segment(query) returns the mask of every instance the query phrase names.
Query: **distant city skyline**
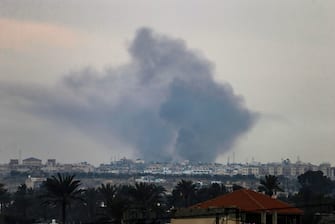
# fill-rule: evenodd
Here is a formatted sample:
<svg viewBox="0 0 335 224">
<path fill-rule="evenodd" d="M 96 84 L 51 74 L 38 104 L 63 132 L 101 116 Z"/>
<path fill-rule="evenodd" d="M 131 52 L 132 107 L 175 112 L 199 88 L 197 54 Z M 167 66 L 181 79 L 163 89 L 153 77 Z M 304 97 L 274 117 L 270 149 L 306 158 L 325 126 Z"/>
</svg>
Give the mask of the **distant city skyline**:
<svg viewBox="0 0 335 224">
<path fill-rule="evenodd" d="M 55 162 L 62 164 L 88 163 L 93 165 L 98 166 L 102 164 L 108 164 L 121 161 L 125 159 L 129 160 L 134 161 L 140 160 L 146 163 L 166 163 L 164 162 L 172 163 L 176 162 L 179 163 L 183 163 L 187 161 L 194 163 L 207 163 L 203 161 L 193 161 L 185 160 L 173 161 L 145 160 L 145 158 L 136 157 L 128 157 L 120 155 L 116 156 L 111 156 L 109 160 L 97 162 L 98 163 L 91 163 L 86 160 L 79 161 L 81 160 L 66 160 L 62 161 L 54 157 L 42 158 L 37 155 L 37 156 L 14 157 L 10 158 L 6 161 L 0 163 L 1 164 L 8 164 L 12 160 L 18 160 L 19 163 L 22 164 L 23 160 L 32 159 L 36 159 L 41 160 L 42 164 L 46 164 L 50 160 L 55 160 Z M 309 161 L 300 160 L 300 156 L 299 156 L 295 158 L 281 158 L 277 160 L 261 161 L 257 160 L 257 158 L 251 158 L 250 160 L 246 159 L 245 160 L 233 159 L 233 157 L 227 157 L 225 161 L 217 162 L 210 162 L 208 163 L 231 164 L 242 164 L 246 165 L 267 164 L 276 163 L 278 164 L 283 162 L 288 161 L 293 164 L 298 163 L 318 165 L 323 164 L 329 164 L 333 167 L 335 164 L 328 161 L 324 161 L 317 163 Z"/>
<path fill-rule="evenodd" d="M 244 163 L 229 163 L 225 164 L 219 163 L 206 163 L 193 161 L 166 162 L 145 161 L 141 159 L 134 160 L 125 158 L 107 163 L 102 163 L 95 166 L 86 162 L 72 163 L 66 163 L 58 162 L 54 159 L 49 159 L 44 162 L 37 158 L 32 157 L 21 160 L 21 162 L 17 159 L 11 159 L 8 163 L 0 164 L 0 176 L 24 175 L 41 177 L 57 173 L 82 173 L 90 174 L 98 174 L 113 176 L 117 175 L 138 177 L 139 174 L 142 177 L 134 179 L 137 182 L 147 182 L 154 181 L 154 175 L 174 176 L 178 176 L 182 175 L 192 177 L 190 176 L 208 175 L 217 178 L 215 175 L 228 177 L 239 175 L 257 178 L 267 175 L 281 176 L 287 178 L 295 179 L 299 176 L 304 174 L 309 171 L 321 171 L 323 175 L 335 181 L 335 167 L 329 163 L 313 164 L 308 162 L 300 161 L 293 162 L 288 159 L 278 162 L 258 163 L 260 162 Z"/>
<path fill-rule="evenodd" d="M 108 162 L 115 154 L 131 158 L 144 157 L 174 159 L 197 158 L 224 163 L 234 154 L 236 161 L 244 162 L 253 158 L 260 161 L 277 161 L 288 158 L 316 163 L 329 162 L 335 165 L 335 90 L 335 65 L 333 61 L 335 49 L 335 14 L 335 2 L 331 0 L 249 1 L 242 0 L 212 1 L 161 1 L 147 0 L 135 3 L 129 0 L 119 1 L 98 0 L 93 2 L 88 0 L 76 1 L 0 0 L 0 162 L 5 163 L 22 153 L 22 157 L 55 158 L 60 162 L 87 161 L 93 164 Z"/>
</svg>

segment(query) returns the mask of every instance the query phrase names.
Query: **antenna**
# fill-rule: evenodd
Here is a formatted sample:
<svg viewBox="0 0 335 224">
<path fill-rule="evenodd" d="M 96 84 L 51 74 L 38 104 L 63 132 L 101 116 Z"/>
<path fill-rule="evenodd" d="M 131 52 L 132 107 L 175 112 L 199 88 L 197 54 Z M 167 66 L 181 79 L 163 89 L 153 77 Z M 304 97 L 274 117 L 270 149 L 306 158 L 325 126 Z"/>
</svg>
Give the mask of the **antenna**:
<svg viewBox="0 0 335 224">
<path fill-rule="evenodd" d="M 23 163 L 22 162 L 22 150 L 20 148 L 19 153 L 19 164 Z"/>
</svg>

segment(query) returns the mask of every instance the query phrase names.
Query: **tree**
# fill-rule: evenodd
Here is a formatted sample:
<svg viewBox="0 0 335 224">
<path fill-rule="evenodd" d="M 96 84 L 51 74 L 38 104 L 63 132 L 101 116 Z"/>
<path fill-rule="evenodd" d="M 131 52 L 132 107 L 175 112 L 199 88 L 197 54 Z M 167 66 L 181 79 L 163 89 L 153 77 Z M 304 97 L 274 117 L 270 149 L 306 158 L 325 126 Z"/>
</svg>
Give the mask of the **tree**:
<svg viewBox="0 0 335 224">
<path fill-rule="evenodd" d="M 299 193 L 306 192 L 310 192 L 316 195 L 326 195 L 331 193 L 333 189 L 334 185 L 331 180 L 327 177 L 323 175 L 322 171 L 308 171 L 303 174 L 299 176 L 298 177 L 298 181 L 301 186 Z"/>
<path fill-rule="evenodd" d="M 198 190 L 197 190 L 196 194 L 197 198 L 197 202 L 200 202 L 208 200 L 227 193 L 226 187 L 222 184 L 214 183 L 207 187 L 201 188 Z"/>
<path fill-rule="evenodd" d="M 319 212 L 329 213 L 329 206 L 324 206 L 322 205 L 332 204 L 334 203 L 333 198 L 330 197 L 334 186 L 334 183 L 327 177 L 323 175 L 322 171 L 308 171 L 298 177 L 298 181 L 301 186 L 297 195 L 295 195 L 293 199 L 295 203 L 304 206 L 304 210 L 303 223 L 309 224 L 318 222 L 315 219 L 315 213 Z"/>
<path fill-rule="evenodd" d="M 10 195 L 7 191 L 7 189 L 6 189 L 4 184 L 0 183 L 0 223 L 3 223 L 4 214 L 2 213 L 4 213 L 6 208 L 7 208 L 9 203 L 10 203 Z"/>
<path fill-rule="evenodd" d="M 100 195 L 102 198 L 102 200 L 106 205 L 107 201 L 112 200 L 115 196 L 117 192 L 117 186 L 109 183 L 105 184 L 101 184 L 101 185 L 98 189 L 98 191 Z"/>
<path fill-rule="evenodd" d="M 46 194 L 42 196 L 47 204 L 55 206 L 59 205 L 61 207 L 61 211 L 62 223 L 65 224 L 67 215 L 66 212 L 67 207 L 74 201 L 79 200 L 83 201 L 82 196 L 83 190 L 79 188 L 82 183 L 78 180 L 74 179 L 75 175 L 71 175 L 63 174 L 58 173 L 57 176 L 53 176 L 49 178 L 44 182 L 44 186 L 46 190 Z"/>
<path fill-rule="evenodd" d="M 132 198 L 133 204 L 136 206 L 149 209 L 155 209 L 158 204 L 159 206 L 161 202 L 165 192 L 166 191 L 164 187 L 153 184 L 141 183 L 136 183 L 134 187 L 130 191 L 130 195 Z"/>
<path fill-rule="evenodd" d="M 87 217 L 89 222 L 93 222 L 96 219 L 97 209 L 99 207 L 98 200 L 98 191 L 94 188 L 88 188 L 84 193 L 83 197 L 85 201 L 85 203 L 84 204 L 87 209 Z"/>
<path fill-rule="evenodd" d="M 174 201 L 174 203 L 178 208 L 180 204 L 181 207 L 187 207 L 191 205 L 195 200 L 196 187 L 194 183 L 191 181 L 187 181 L 182 179 L 180 182 L 178 182 L 175 188 L 172 192 L 172 196 Z"/>
<path fill-rule="evenodd" d="M 27 184 L 20 184 L 22 185 L 18 186 L 17 190 L 14 195 L 14 207 L 16 208 L 17 212 L 17 214 L 23 218 L 21 219 L 26 219 L 27 217 L 27 211 L 29 207 L 30 205 L 31 207 L 31 201 L 33 196 L 32 193 L 32 189 L 28 189 L 26 185 Z"/>
<path fill-rule="evenodd" d="M 163 199 L 166 191 L 164 187 L 150 183 L 137 183 L 129 189 L 130 200 L 130 204 L 127 208 L 124 214 L 124 218 L 125 223 L 146 223 L 150 219 L 154 218 L 155 219 L 159 219 L 164 214 L 163 203 Z"/>
<path fill-rule="evenodd" d="M 242 186 L 237 184 L 233 184 L 232 189 L 234 191 L 240 190 L 245 188 L 243 187 Z"/>
<path fill-rule="evenodd" d="M 131 202 L 131 198 L 130 194 L 131 190 L 133 187 L 129 185 L 125 185 L 117 186 L 109 184 L 102 184 L 98 189 L 100 196 L 101 198 L 102 196 L 102 200 L 104 203 L 104 208 L 105 212 L 103 218 L 112 219 L 114 223 L 121 223 L 122 218 L 123 214 Z"/>
<path fill-rule="evenodd" d="M 271 196 L 275 194 L 279 191 L 284 191 L 279 187 L 280 183 L 277 176 L 271 175 L 267 175 L 266 174 L 265 179 L 261 179 L 260 182 L 261 186 L 258 187 L 258 189 L 260 192 L 264 192 L 268 195 Z"/>
<path fill-rule="evenodd" d="M 10 196 L 6 189 L 4 184 L 0 183 L 0 214 L 3 213 L 4 209 L 7 207 L 10 202 Z"/>
</svg>

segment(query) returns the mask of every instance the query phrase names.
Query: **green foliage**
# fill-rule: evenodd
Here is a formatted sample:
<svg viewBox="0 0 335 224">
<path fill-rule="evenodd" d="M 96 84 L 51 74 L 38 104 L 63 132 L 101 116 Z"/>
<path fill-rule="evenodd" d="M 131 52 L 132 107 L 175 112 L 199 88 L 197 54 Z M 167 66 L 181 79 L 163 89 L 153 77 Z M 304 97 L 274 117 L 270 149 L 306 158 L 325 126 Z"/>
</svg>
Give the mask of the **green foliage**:
<svg viewBox="0 0 335 224">
<path fill-rule="evenodd" d="M 143 183 L 136 183 L 134 187 L 130 190 L 130 194 L 133 205 L 144 208 L 148 208 L 153 209 L 157 206 L 157 204 L 161 203 L 164 196 L 165 192 L 166 191 L 164 187 L 153 184 Z"/>
<path fill-rule="evenodd" d="M 20 184 L 17 189 L 16 192 L 11 194 L 7 193 L 10 199 L 10 203 L 4 209 L 2 213 L 3 217 L 3 223 L 15 223 L 19 224 L 28 223 L 34 223 L 34 221 L 46 217 L 46 211 L 45 207 L 41 206 L 41 201 L 39 196 L 40 192 L 27 187 L 25 184 Z"/>
<path fill-rule="evenodd" d="M 63 223 L 65 219 L 69 222 L 84 223 L 126 223 L 138 223 L 144 220 L 150 220 L 154 217 L 167 215 L 171 207 L 178 208 L 187 207 L 202 201 L 208 200 L 227 193 L 225 186 L 217 183 L 209 185 L 198 186 L 190 180 L 182 179 L 174 186 L 171 195 L 166 195 L 166 191 L 162 186 L 146 183 L 137 183 L 134 185 L 124 185 L 102 184 L 97 188 L 89 188 L 84 191 L 80 189 L 81 182 L 75 179 L 73 175 L 58 174 L 49 178 L 42 184 L 41 188 L 35 190 L 29 189 L 23 184 L 18 187 L 15 193 L 8 193 L 4 185 L 0 183 L 0 196 L 2 222 L 0 216 L 0 223 L 15 223 L 19 224 L 28 223 L 33 223 L 39 220 L 49 223 L 51 218 L 62 217 Z M 334 202 L 332 191 L 334 187 L 333 183 L 327 177 L 323 176 L 321 172 L 310 171 L 296 178 L 298 180 L 284 179 L 285 187 L 289 184 L 300 184 L 299 194 L 292 195 L 287 199 L 289 203 L 294 203 L 305 210 L 303 224 L 315 223 L 314 214 L 317 212 L 326 212 L 327 208 L 322 206 Z M 260 181 L 261 185 L 259 190 L 266 192 L 270 195 L 281 190 L 279 178 L 275 176 L 267 175 Z M 245 180 L 255 184 L 260 180 L 255 181 L 252 176 Z M 232 180 L 222 176 L 221 179 L 213 178 L 220 181 Z M 240 186 L 234 185 L 234 190 L 239 189 Z M 176 181 L 175 177 L 170 179 L 172 181 Z"/>
<path fill-rule="evenodd" d="M 120 186 L 112 185 L 108 183 L 109 184 L 101 184 L 101 185 L 98 189 L 100 201 L 102 202 L 104 206 L 102 207 L 103 211 L 102 216 L 101 214 L 100 220 L 112 220 L 116 223 L 121 223 L 122 217 L 124 213 L 128 207 L 130 203 L 130 189 L 132 189 L 132 187 L 128 185 L 124 185 Z"/>
<path fill-rule="evenodd" d="M 41 197 L 44 199 L 44 203 L 54 207 L 59 206 L 61 207 L 62 215 L 62 223 L 65 223 L 66 219 L 66 210 L 69 205 L 74 201 L 78 200 L 82 201 L 83 200 L 82 196 L 83 190 L 79 188 L 82 183 L 78 180 L 74 179 L 75 175 L 70 175 L 62 174 L 58 173 L 57 176 L 53 176 L 49 178 L 44 182 L 43 186 L 47 192 Z"/>
<path fill-rule="evenodd" d="M 89 188 L 84 192 L 83 196 L 82 196 L 85 202 L 84 204 L 85 210 L 86 211 L 85 216 L 89 222 L 94 222 L 96 219 L 99 206 L 99 196 L 98 191 L 94 188 Z M 83 215 L 82 213 L 81 216 Z"/>
<path fill-rule="evenodd" d="M 240 190 L 244 188 L 243 187 L 237 184 L 233 184 L 232 189 L 234 191 Z"/>
<path fill-rule="evenodd" d="M 4 184 L 0 183 L 0 223 L 3 223 L 4 215 L 4 211 L 6 210 L 10 203 L 10 195 L 7 191 L 7 189 L 6 189 Z"/>
<path fill-rule="evenodd" d="M 12 206 L 16 208 L 16 213 L 20 215 L 23 219 L 26 219 L 27 217 L 27 211 L 31 203 L 33 195 L 33 193 L 32 189 L 28 189 L 26 185 L 24 184 L 23 184 L 19 186 L 15 194 L 14 195 L 14 206 Z"/>
<path fill-rule="evenodd" d="M 302 207 L 304 211 L 303 223 L 308 224 L 316 223 L 315 214 L 325 212 L 325 213 L 330 212 L 330 208 L 334 203 L 334 199 L 331 194 L 334 187 L 334 183 L 320 171 L 308 171 L 298 177 L 298 181 L 301 186 L 297 195 L 293 196 L 292 199 L 296 205 Z"/>
<path fill-rule="evenodd" d="M 101 184 L 101 185 L 98 189 L 98 191 L 101 197 L 102 197 L 102 201 L 105 203 L 107 203 L 107 201 L 113 200 L 116 194 L 118 189 L 116 185 L 113 185 L 109 183 L 107 184 Z"/>
<path fill-rule="evenodd" d="M 196 191 L 196 196 L 197 202 L 200 202 L 208 200 L 216 197 L 227 193 L 227 189 L 226 188 L 223 184 L 214 183 L 210 185 L 211 186 L 201 188 Z"/>
<path fill-rule="evenodd" d="M 334 186 L 333 182 L 320 171 L 307 171 L 307 172 L 299 176 L 298 177 L 299 184 L 301 185 L 300 193 L 305 194 L 306 194 L 325 195 L 330 194 L 332 191 Z"/>
<path fill-rule="evenodd" d="M 130 210 L 133 213 L 137 213 L 146 214 L 150 212 L 163 212 L 159 209 L 161 209 L 165 195 L 165 191 L 164 187 L 153 184 L 141 183 L 137 183 L 133 186 L 129 185 L 123 185 L 119 186 L 108 184 L 102 184 L 98 189 L 102 202 L 104 202 L 105 208 L 104 214 L 107 219 L 111 219 L 115 223 L 120 223 L 124 215 L 129 213 Z"/>
<path fill-rule="evenodd" d="M 10 195 L 7 191 L 7 189 L 6 189 L 4 184 L 0 183 L 0 214 L 1 214 L 3 210 L 7 207 L 8 207 L 8 206 L 10 202 Z"/>
<path fill-rule="evenodd" d="M 192 181 L 188 181 L 183 179 L 182 180 L 178 182 L 175 188 L 173 189 L 172 194 L 172 203 L 177 207 L 187 207 L 196 202 L 195 198 L 196 190 L 196 186 Z"/>
<path fill-rule="evenodd" d="M 271 175 L 267 175 L 266 174 L 265 179 L 261 179 L 260 182 L 261 186 L 258 187 L 258 189 L 260 192 L 264 192 L 268 195 L 271 196 L 279 192 L 284 190 L 280 187 L 280 183 L 277 176 Z"/>
</svg>

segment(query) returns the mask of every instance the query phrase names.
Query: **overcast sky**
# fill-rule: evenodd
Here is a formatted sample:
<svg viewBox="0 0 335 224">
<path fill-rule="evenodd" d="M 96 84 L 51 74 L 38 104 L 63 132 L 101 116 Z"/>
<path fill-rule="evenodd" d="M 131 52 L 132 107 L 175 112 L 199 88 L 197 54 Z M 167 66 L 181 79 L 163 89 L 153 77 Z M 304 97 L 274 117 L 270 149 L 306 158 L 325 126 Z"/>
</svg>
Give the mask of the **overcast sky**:
<svg viewBox="0 0 335 224">
<path fill-rule="evenodd" d="M 138 30 L 145 27 L 150 29 L 148 38 L 160 47 L 173 46 L 185 57 L 177 58 L 183 63 L 193 63 L 209 72 L 208 84 L 220 93 L 221 89 L 233 99 L 240 98 L 239 102 L 230 104 L 237 110 L 255 115 L 255 119 L 249 119 L 249 115 L 239 117 L 245 121 L 243 131 L 239 132 L 228 143 L 223 142 L 222 151 L 216 151 L 217 161 L 226 162 L 228 156 L 239 162 L 249 162 L 253 159 L 260 162 L 275 161 L 288 158 L 295 162 L 297 158 L 315 163 L 328 162 L 335 164 L 335 89 L 335 65 L 334 61 L 335 43 L 335 2 L 331 0 L 239 0 L 223 1 L 171 0 L 167 1 L 147 0 L 139 1 L 121 0 L 111 1 L 61 0 L 57 1 L 41 0 L 0 0 L 0 163 L 8 162 L 9 158 L 18 158 L 20 150 L 23 158 L 34 156 L 42 159 L 55 158 L 62 162 L 73 162 L 86 161 L 97 164 L 126 156 L 135 158 L 144 154 L 137 154 L 137 143 L 126 128 L 127 134 L 116 134 L 116 127 L 123 129 L 122 123 L 110 127 L 101 126 L 101 119 L 92 118 L 92 122 L 86 123 L 76 117 L 77 111 L 83 120 L 90 116 L 78 112 L 78 107 L 71 105 L 83 99 L 72 93 L 76 90 L 63 83 L 71 77 L 84 77 L 88 73 L 89 81 L 77 83 L 80 87 L 94 85 L 94 95 L 101 94 L 115 98 L 126 95 L 138 101 L 142 95 L 134 92 L 138 85 L 129 87 L 122 81 L 122 90 L 113 80 L 112 90 L 96 93 L 99 89 L 107 76 L 121 76 L 125 74 L 143 74 L 132 70 L 139 59 L 137 52 L 142 43 Z M 145 109 L 152 108 L 155 113 L 157 106 L 173 102 L 163 102 L 157 97 L 152 99 L 154 103 L 143 103 Z M 173 139 L 172 135 L 177 133 L 176 124 L 165 117 L 172 125 L 167 128 L 164 139 Z M 176 59 L 166 71 L 184 71 L 185 65 L 179 65 Z M 161 94 L 154 86 L 149 86 L 150 91 L 142 94 Z M 99 106 L 114 110 L 118 107 L 109 105 L 105 102 Z M 165 98 L 172 97 L 166 88 Z M 195 90 L 189 82 L 186 87 Z M 66 116 L 63 109 L 66 104 L 72 104 L 66 107 Z M 203 75 L 200 71 L 194 70 L 196 74 Z M 146 45 L 140 55 L 146 52 Z"/>
</svg>

